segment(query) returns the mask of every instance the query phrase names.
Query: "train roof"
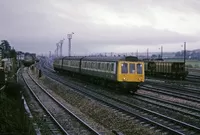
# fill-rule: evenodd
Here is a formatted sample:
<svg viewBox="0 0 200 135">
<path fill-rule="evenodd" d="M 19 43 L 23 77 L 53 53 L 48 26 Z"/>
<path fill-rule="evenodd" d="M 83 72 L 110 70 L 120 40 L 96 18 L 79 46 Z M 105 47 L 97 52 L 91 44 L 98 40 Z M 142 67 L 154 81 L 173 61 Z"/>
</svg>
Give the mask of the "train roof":
<svg viewBox="0 0 200 135">
<path fill-rule="evenodd" d="M 134 56 L 120 56 L 116 57 L 112 56 L 84 56 L 86 57 L 80 56 L 74 56 L 68 57 L 69 56 L 63 58 L 65 61 L 65 59 L 68 60 L 78 60 L 83 59 L 81 60 L 96 61 L 104 61 L 109 62 L 124 61 L 138 61 L 138 58 Z"/>
<path fill-rule="evenodd" d="M 155 63 L 171 63 L 182 64 L 186 64 L 184 62 L 174 61 L 143 61 L 146 63 L 150 63 L 148 62 Z"/>
<path fill-rule="evenodd" d="M 60 59 L 67 60 L 79 60 L 85 57 L 81 56 L 69 56 L 71 57 L 67 56 Z"/>
</svg>

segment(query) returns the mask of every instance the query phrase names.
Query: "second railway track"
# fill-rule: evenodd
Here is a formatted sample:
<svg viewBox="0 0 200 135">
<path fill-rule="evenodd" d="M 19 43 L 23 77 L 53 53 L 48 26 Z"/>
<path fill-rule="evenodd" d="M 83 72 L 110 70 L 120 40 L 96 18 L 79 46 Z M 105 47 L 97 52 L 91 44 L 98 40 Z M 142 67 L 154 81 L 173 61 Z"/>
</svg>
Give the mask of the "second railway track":
<svg viewBox="0 0 200 135">
<path fill-rule="evenodd" d="M 44 89 L 31 77 L 27 71 L 22 74 L 24 80 L 28 87 L 34 95 L 38 100 L 43 107 L 44 108 L 49 112 L 49 114 L 55 122 L 60 128 L 64 134 L 71 135 L 75 134 L 88 135 L 100 135 L 100 133 L 99 133 L 82 120 L 69 110 L 57 100 L 49 93 Z"/>
</svg>

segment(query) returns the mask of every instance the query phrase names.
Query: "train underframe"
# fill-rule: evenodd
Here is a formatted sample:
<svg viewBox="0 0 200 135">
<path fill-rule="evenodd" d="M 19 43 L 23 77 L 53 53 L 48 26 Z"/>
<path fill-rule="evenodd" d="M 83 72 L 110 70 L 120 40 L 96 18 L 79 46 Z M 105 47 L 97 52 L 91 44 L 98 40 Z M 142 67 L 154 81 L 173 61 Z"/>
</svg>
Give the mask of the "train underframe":
<svg viewBox="0 0 200 135">
<path fill-rule="evenodd" d="M 131 92 L 135 93 L 139 88 L 140 82 L 117 82 L 113 80 L 110 80 L 98 77 L 94 77 L 89 75 L 84 75 L 79 73 L 71 72 L 64 70 L 62 70 L 58 68 L 54 68 L 54 70 L 60 73 L 64 73 L 72 77 L 74 77 L 84 81 L 87 80 L 87 82 L 88 82 L 98 85 L 108 88 L 111 90 L 118 91 L 118 92 L 127 93 Z"/>
<path fill-rule="evenodd" d="M 185 80 L 185 79 L 187 75 L 186 73 L 176 73 L 178 72 L 170 73 L 166 73 L 160 72 L 160 73 L 148 71 L 145 71 L 145 75 L 148 77 L 158 77 L 171 79 L 184 80 Z"/>
</svg>

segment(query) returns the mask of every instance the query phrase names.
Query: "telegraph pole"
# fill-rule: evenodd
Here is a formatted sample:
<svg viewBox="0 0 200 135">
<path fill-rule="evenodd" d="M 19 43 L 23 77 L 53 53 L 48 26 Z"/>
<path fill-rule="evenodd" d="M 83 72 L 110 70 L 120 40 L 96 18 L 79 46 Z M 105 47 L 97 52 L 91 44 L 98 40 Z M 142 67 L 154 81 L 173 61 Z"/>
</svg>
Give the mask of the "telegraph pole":
<svg viewBox="0 0 200 135">
<path fill-rule="evenodd" d="M 136 56 L 138 57 L 138 50 L 137 48 Z"/>
<path fill-rule="evenodd" d="M 68 52 L 69 51 L 68 53 L 70 57 L 71 55 L 71 44 L 72 34 L 75 34 L 73 32 L 70 34 L 68 34 L 69 46 Z"/>
<path fill-rule="evenodd" d="M 149 49 L 147 47 L 147 61 L 149 58 Z"/>
</svg>

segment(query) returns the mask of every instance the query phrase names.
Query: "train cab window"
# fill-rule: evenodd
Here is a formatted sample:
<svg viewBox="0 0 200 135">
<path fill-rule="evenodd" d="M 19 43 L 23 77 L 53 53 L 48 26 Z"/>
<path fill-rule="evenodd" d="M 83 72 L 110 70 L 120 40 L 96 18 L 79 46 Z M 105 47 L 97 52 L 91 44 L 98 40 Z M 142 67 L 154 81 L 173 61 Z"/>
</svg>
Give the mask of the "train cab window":
<svg viewBox="0 0 200 135">
<path fill-rule="evenodd" d="M 130 63 L 129 66 L 129 73 L 133 73 L 131 74 L 135 73 L 135 64 Z"/>
<path fill-rule="evenodd" d="M 128 64 L 127 63 L 123 63 L 122 65 L 121 63 L 121 73 L 124 74 L 128 73 Z"/>
<path fill-rule="evenodd" d="M 142 64 L 139 64 L 138 62 L 137 67 L 137 74 L 143 74 L 143 69 Z"/>
</svg>

